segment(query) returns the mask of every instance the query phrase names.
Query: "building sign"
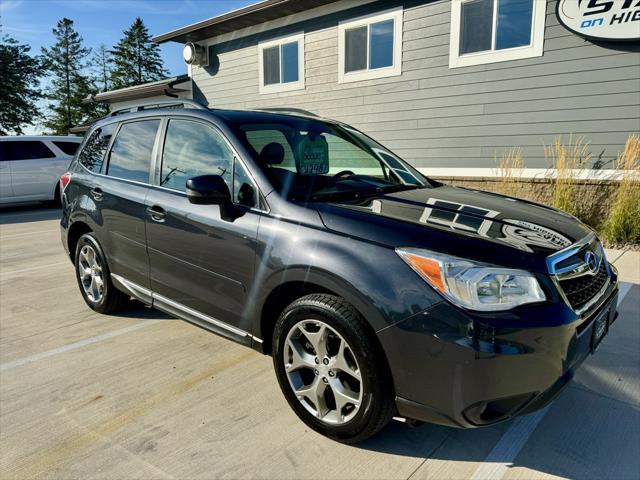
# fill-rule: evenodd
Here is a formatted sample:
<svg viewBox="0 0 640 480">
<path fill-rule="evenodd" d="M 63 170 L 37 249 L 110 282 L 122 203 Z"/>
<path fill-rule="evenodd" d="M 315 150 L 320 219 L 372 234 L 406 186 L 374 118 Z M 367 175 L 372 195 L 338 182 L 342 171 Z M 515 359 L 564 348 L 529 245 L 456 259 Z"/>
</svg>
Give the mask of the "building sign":
<svg viewBox="0 0 640 480">
<path fill-rule="evenodd" d="M 561 23 L 567 28 L 577 34 L 590 39 L 606 41 L 640 41 L 640 0 L 558 0 L 557 7 L 557 15 Z"/>
</svg>

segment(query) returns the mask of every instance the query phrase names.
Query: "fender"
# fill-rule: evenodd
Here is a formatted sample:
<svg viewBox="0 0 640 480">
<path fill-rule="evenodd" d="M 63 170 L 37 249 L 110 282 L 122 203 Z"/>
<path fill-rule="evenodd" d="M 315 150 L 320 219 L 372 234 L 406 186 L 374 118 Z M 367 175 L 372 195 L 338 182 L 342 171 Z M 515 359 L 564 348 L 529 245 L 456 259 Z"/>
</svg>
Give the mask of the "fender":
<svg viewBox="0 0 640 480">
<path fill-rule="evenodd" d="M 383 313 L 376 308 L 370 298 L 344 279 L 326 270 L 313 267 L 300 267 L 287 268 L 273 273 L 264 281 L 258 298 L 255 303 L 254 318 L 254 335 L 264 339 L 261 324 L 261 315 L 267 299 L 274 290 L 285 283 L 296 282 L 311 283 L 330 291 L 337 295 L 342 297 L 353 306 L 365 318 L 375 331 L 385 327 L 389 324 Z"/>
</svg>

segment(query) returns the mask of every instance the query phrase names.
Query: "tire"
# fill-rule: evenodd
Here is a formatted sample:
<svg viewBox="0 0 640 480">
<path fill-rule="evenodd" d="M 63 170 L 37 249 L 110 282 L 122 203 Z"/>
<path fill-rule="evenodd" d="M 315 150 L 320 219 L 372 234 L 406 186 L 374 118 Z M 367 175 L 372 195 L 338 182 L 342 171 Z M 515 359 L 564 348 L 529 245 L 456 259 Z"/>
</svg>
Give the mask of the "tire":
<svg viewBox="0 0 640 480">
<path fill-rule="evenodd" d="M 74 260 L 77 283 L 83 298 L 89 307 L 97 312 L 106 314 L 116 311 L 129 303 L 130 297 L 117 289 L 112 283 L 108 266 L 102 249 L 92 233 L 88 233 L 81 236 L 77 243 Z"/>
<path fill-rule="evenodd" d="M 296 300 L 283 311 L 276 323 L 272 344 L 274 366 L 280 387 L 290 406 L 303 422 L 314 430 L 336 441 L 350 444 L 362 441 L 375 434 L 387 424 L 395 413 L 394 391 L 393 384 L 384 353 L 359 313 L 341 297 L 325 294 L 311 294 Z"/>
</svg>

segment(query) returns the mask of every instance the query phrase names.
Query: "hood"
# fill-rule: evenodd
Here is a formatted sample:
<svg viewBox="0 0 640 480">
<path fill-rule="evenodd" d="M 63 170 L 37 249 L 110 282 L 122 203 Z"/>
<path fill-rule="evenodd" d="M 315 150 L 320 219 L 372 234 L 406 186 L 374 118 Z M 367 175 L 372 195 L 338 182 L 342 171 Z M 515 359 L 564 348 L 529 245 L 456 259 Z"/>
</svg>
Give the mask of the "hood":
<svg viewBox="0 0 640 480">
<path fill-rule="evenodd" d="M 589 234 L 591 230 L 572 216 L 558 210 L 526 201 L 491 193 L 444 185 L 381 195 L 361 200 L 337 203 L 317 204 L 317 208 L 326 227 L 335 231 L 391 246 L 415 246 L 445 251 L 450 247 L 456 250 L 466 250 L 487 245 L 507 247 L 509 251 L 545 256 L 567 247 Z"/>
</svg>

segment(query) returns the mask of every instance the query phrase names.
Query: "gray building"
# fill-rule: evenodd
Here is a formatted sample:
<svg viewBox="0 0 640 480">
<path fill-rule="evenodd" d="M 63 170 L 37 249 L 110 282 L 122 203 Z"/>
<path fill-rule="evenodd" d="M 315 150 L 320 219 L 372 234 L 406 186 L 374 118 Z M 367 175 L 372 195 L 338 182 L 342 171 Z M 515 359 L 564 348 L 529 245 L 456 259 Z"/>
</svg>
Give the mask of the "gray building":
<svg viewBox="0 0 640 480">
<path fill-rule="evenodd" d="M 560 135 L 567 142 L 582 135 L 590 144 L 592 155 L 609 166 L 630 134 L 640 132 L 640 41 L 614 42 L 590 40 L 578 35 L 559 22 L 555 0 L 407 0 L 403 1 L 339 0 L 269 0 L 155 37 L 155 42 L 193 42 L 203 53 L 201 60 L 189 66 L 194 98 L 220 108 L 294 107 L 350 123 L 383 143 L 417 167 L 433 175 L 490 176 L 498 157 L 513 147 L 521 147 L 526 165 L 524 176 L 535 176 L 549 166 L 544 151 Z"/>
</svg>

